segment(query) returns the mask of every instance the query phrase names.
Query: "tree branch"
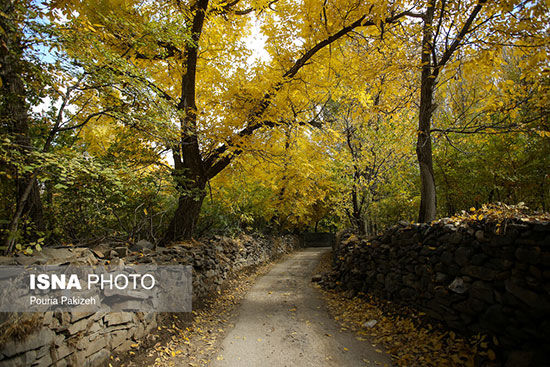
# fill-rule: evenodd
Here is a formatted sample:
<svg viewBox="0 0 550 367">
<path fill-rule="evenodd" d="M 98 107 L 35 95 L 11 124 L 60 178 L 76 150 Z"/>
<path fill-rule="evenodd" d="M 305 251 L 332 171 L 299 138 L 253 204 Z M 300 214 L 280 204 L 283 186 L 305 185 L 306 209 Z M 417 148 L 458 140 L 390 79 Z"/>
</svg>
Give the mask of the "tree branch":
<svg viewBox="0 0 550 367">
<path fill-rule="evenodd" d="M 464 37 L 470 32 L 470 28 L 478 14 L 487 0 L 480 0 L 478 4 L 474 8 L 458 35 L 456 36 L 451 45 L 445 52 L 442 56 L 439 62 L 437 63 L 433 72 L 433 76 L 437 77 L 439 73 L 443 66 L 448 62 L 452 55 L 459 46 Z"/>
<path fill-rule="evenodd" d="M 282 87 L 284 83 L 295 76 L 307 63 L 313 56 L 325 47 L 331 44 L 357 28 L 363 26 L 373 26 L 377 24 L 371 20 L 365 20 L 366 15 L 364 15 L 349 25 L 344 27 L 337 32 L 331 35 L 316 44 L 302 55 L 283 75 L 283 80 L 278 82 L 273 86 L 271 91 L 266 92 L 255 108 L 249 114 L 247 118 L 247 126 L 240 131 L 221 146 L 216 149 L 205 161 L 205 166 L 208 178 L 209 180 L 215 176 L 228 165 L 233 157 L 242 153 L 242 149 L 235 150 L 231 156 L 227 155 L 220 157 L 225 153 L 240 140 L 245 137 L 250 135 L 255 131 L 264 126 L 269 126 L 269 122 L 258 120 L 271 104 L 273 98 Z M 393 23 L 401 18 L 406 16 L 408 12 L 402 12 L 385 19 L 384 23 Z"/>
</svg>

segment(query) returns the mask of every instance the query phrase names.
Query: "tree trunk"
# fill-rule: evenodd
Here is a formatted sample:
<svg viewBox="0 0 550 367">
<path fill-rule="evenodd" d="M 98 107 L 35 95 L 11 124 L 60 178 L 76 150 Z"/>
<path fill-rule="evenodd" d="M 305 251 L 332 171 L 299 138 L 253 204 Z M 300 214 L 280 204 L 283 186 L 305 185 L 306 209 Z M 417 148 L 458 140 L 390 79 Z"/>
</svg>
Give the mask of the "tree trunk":
<svg viewBox="0 0 550 367">
<path fill-rule="evenodd" d="M 181 130 L 181 141 L 180 145 L 173 147 L 172 152 L 174 160 L 174 176 L 179 193 L 178 205 L 173 218 L 161 242 L 163 245 L 173 241 L 191 239 L 196 225 L 205 195 L 205 188 L 208 180 L 198 141 L 197 132 L 196 78 L 199 43 L 209 2 L 209 0 L 199 0 L 194 3 L 192 8 L 194 15 L 190 31 L 193 42 L 189 42 L 186 46 L 182 69 L 185 70 L 181 82 L 181 95 L 177 108 L 184 113 L 180 122 Z"/>
<path fill-rule="evenodd" d="M 178 240 L 186 240 L 191 238 L 194 232 L 205 195 L 204 194 L 194 195 L 187 195 L 181 194 L 178 201 L 178 206 L 174 214 L 174 216 L 169 226 L 161 243 L 166 244 Z"/>
<path fill-rule="evenodd" d="M 18 18 L 17 11 L 17 2 L 2 0 L 0 4 L 0 10 L 4 13 L 0 18 L 0 27 L 4 30 L 0 34 L 0 76 L 2 83 L 0 91 L 0 121 L 2 129 L 14 139 L 13 143 L 27 160 L 28 154 L 31 150 L 31 140 L 29 134 L 29 127 L 28 106 L 26 100 L 27 93 L 22 76 L 25 70 L 23 58 L 23 47 L 21 41 L 21 32 L 14 20 Z M 21 217 L 28 215 L 39 230 L 44 230 L 45 226 L 44 222 L 43 211 L 38 182 L 35 174 L 30 173 L 19 178 L 16 182 L 16 204 L 15 213 L 11 220 L 10 227 L 18 228 L 13 222 L 18 222 Z M 8 238 L 15 233 L 7 233 Z M 30 184 L 30 192 L 26 192 Z"/>
<path fill-rule="evenodd" d="M 44 231 L 46 227 L 44 218 L 43 207 L 38 181 L 36 178 L 32 179 L 27 174 L 27 177 L 19 182 L 18 187 L 18 204 L 21 202 L 23 205 L 23 215 L 28 215 L 32 220 L 35 225 L 37 230 Z M 31 186 L 31 191 L 26 200 L 21 200 L 24 191 L 26 187 L 30 180 L 32 180 Z"/>
<path fill-rule="evenodd" d="M 432 26 L 434 15 L 435 3 L 431 1 L 424 16 L 422 47 L 422 52 L 421 95 L 420 100 L 419 123 L 416 151 L 419 165 L 421 181 L 421 200 L 418 221 L 422 223 L 430 222 L 436 218 L 436 189 L 433 166 L 432 155 L 431 130 L 431 119 L 434 108 L 433 97 L 435 81 L 435 77 L 432 73 L 432 58 L 431 60 L 433 35 Z"/>
<path fill-rule="evenodd" d="M 173 175 L 176 182 L 176 186 L 179 192 L 178 205 L 168 228 L 161 242 L 163 244 L 167 244 L 174 241 L 181 240 L 187 240 L 191 238 L 198 220 L 203 201 L 206 195 L 205 190 L 207 179 L 200 154 L 197 136 L 186 136 L 182 141 L 181 151 L 184 157 L 180 156 L 179 151 L 174 148 L 173 153 L 175 168 Z"/>
<path fill-rule="evenodd" d="M 358 232 L 359 235 L 365 235 L 365 222 L 363 218 L 361 207 L 360 203 L 359 203 L 357 191 L 357 187 L 354 185 L 352 192 L 352 203 L 353 207 L 352 218 L 352 223 Z"/>
</svg>

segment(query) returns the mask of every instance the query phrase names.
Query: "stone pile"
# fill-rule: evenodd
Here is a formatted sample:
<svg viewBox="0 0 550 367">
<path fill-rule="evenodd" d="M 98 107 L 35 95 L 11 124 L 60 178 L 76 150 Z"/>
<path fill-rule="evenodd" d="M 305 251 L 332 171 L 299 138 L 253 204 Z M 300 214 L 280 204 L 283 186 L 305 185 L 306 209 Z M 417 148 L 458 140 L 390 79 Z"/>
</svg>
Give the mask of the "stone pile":
<svg viewBox="0 0 550 367">
<path fill-rule="evenodd" d="M 27 315 L 11 315 L 7 320 L 3 320 L 0 342 L 0 367 L 33 366 L 66 366 L 93 367 L 103 365 L 111 354 L 129 350 L 132 344 L 136 343 L 157 326 L 158 313 L 126 312 L 110 313 L 104 312 L 86 313 L 76 312 L 51 312 Z M 50 265 L 72 264 L 93 265 L 109 263 L 140 264 L 184 264 L 193 266 L 193 299 L 197 300 L 215 293 L 232 273 L 273 260 L 298 247 L 298 241 L 293 237 L 270 237 L 242 235 L 236 238 L 217 237 L 201 242 L 190 242 L 168 247 L 160 247 L 155 250 L 151 244 L 145 241 L 141 241 L 131 247 L 100 245 L 93 249 L 83 248 L 70 248 L 50 249 L 46 248 L 34 256 L 0 257 L 0 265 L 29 265 L 33 264 Z"/>
<path fill-rule="evenodd" d="M 466 334 L 488 333 L 495 336 L 501 349 L 512 365 L 521 365 L 512 361 L 527 361 L 537 359 L 536 351 L 550 350 L 550 222 L 537 220 L 516 218 L 501 222 L 483 218 L 479 220 L 460 220 L 446 218 L 430 225 L 402 223 L 387 230 L 383 235 L 366 239 L 350 234 L 343 235 L 335 247 L 334 270 L 323 277 L 322 283 L 329 287 L 341 287 L 355 293 L 360 292 L 372 294 L 413 307 L 426 313 L 430 317 Z"/>
</svg>

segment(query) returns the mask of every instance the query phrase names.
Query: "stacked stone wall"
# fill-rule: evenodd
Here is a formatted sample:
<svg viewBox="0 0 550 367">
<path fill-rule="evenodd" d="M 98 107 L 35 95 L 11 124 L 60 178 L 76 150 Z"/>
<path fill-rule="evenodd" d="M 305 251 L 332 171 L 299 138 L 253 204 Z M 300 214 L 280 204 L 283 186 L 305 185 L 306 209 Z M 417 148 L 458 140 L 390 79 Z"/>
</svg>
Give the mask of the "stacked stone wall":
<svg viewBox="0 0 550 367">
<path fill-rule="evenodd" d="M 34 366 L 41 367 L 55 366 L 59 367 L 68 366 L 90 367 L 103 366 L 111 355 L 129 350 L 133 344 L 137 343 L 152 330 L 157 328 L 159 317 L 158 313 L 128 312 L 109 313 L 105 312 L 85 313 L 75 312 L 51 312 L 31 314 L 3 314 L 4 319 L 0 331 L 2 335 L 0 341 L 0 367 Z M 237 238 L 218 237 L 200 242 L 195 242 L 164 248 L 152 249 L 152 245 L 144 242 L 133 247 L 100 245 L 92 249 L 84 248 L 62 248 L 56 249 L 46 248 L 35 256 L 0 257 L 0 265 L 62 264 L 66 263 L 86 265 L 93 265 L 109 263 L 141 264 L 145 263 L 164 264 L 184 264 L 193 266 L 193 296 L 194 302 L 217 292 L 223 284 L 233 273 L 274 260 L 298 247 L 299 240 L 291 236 L 281 237 L 270 237 L 241 235 Z"/>
<path fill-rule="evenodd" d="M 433 225 L 401 223 L 387 230 L 383 235 L 367 239 L 358 237 L 352 234 L 342 235 L 335 248 L 334 271 L 326 276 L 323 281 L 329 287 L 339 286 L 352 291 L 376 295 L 417 309 L 452 328 L 467 334 L 487 333 L 495 337 L 506 358 L 517 358 L 518 354 L 527 353 L 532 360 L 534 351 L 550 351 L 550 223 L 545 221 L 514 219 L 504 221 L 443 219 Z"/>
</svg>

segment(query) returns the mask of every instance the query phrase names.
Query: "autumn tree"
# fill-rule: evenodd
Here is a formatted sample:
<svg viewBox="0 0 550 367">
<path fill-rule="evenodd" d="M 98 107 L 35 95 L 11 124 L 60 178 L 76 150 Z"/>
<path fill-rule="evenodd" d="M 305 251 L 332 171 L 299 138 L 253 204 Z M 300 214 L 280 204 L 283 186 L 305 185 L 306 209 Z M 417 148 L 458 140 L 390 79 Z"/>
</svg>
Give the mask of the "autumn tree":
<svg viewBox="0 0 550 367">
<path fill-rule="evenodd" d="M 442 83 L 442 79 L 449 80 L 454 68 L 449 66 L 457 56 L 464 57 L 493 48 L 499 48 L 516 37 L 520 38 L 537 34 L 548 15 L 548 11 L 543 3 L 531 4 L 527 2 L 505 2 L 489 3 L 485 1 L 440 1 L 430 0 L 410 15 L 421 20 L 421 66 L 418 140 L 416 147 L 421 179 L 421 201 L 418 220 L 422 222 L 428 222 L 436 218 L 436 192 L 432 156 L 432 116 L 437 107 L 434 98 L 438 85 Z"/>
<path fill-rule="evenodd" d="M 396 4 L 371 6 L 352 3 L 333 4 L 308 1 L 296 4 L 280 2 L 259 2 L 250 7 L 244 2 L 214 2 L 200 0 L 188 3 L 169 1 L 156 3 L 154 8 L 146 4 L 122 4 L 106 2 L 79 4 L 79 17 L 74 22 L 72 56 L 80 60 L 87 70 L 107 70 L 114 77 L 137 81 L 154 95 L 154 100 L 164 105 L 164 123 L 178 125 L 176 139 L 162 141 L 171 151 L 174 166 L 173 175 L 180 194 L 176 210 L 163 242 L 192 236 L 205 194 L 206 184 L 228 166 L 234 158 L 244 152 L 251 136 L 259 130 L 278 125 L 287 109 L 278 103 L 282 91 L 291 88 L 307 65 L 326 48 L 354 30 L 394 23 L 406 15 Z M 246 16 L 253 13 L 263 17 L 267 35 L 275 39 L 266 47 L 272 58 L 273 69 L 261 65 L 252 73 L 245 71 L 245 51 L 240 42 L 250 24 Z M 84 56 L 78 39 L 83 29 L 88 35 L 87 41 L 93 42 L 95 48 L 101 49 L 102 57 Z M 310 9 L 318 10 L 312 15 Z"/>
<path fill-rule="evenodd" d="M 332 163 L 327 157 L 332 150 L 329 146 L 334 144 L 333 136 L 315 127 L 290 125 L 285 128 L 265 130 L 262 134 L 256 134 L 254 138 L 262 141 L 257 150 L 249 150 L 238 157 L 223 171 L 213 179 L 207 193 L 199 227 L 202 232 L 209 228 L 218 231 L 255 230 L 276 233 L 284 231 L 302 231 L 306 229 L 325 229 L 329 226 L 337 227 L 337 223 L 332 223 L 336 197 L 335 192 L 336 188 Z"/>
<path fill-rule="evenodd" d="M 547 59 L 544 44 L 548 42 L 542 38 L 536 42 L 530 41 L 528 50 L 517 45 L 504 47 L 490 53 L 479 55 L 476 63 L 462 63 L 457 70 L 458 80 L 444 86 L 438 98 L 442 107 L 435 113 L 432 131 L 435 137 L 434 152 L 436 177 L 440 183 L 438 199 L 445 214 L 452 215 L 461 209 L 495 201 L 509 203 L 525 202 L 532 209 L 547 210 L 550 189 L 545 167 L 548 166 L 547 140 L 550 135 L 547 95 L 548 91 Z"/>
</svg>

